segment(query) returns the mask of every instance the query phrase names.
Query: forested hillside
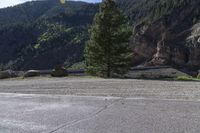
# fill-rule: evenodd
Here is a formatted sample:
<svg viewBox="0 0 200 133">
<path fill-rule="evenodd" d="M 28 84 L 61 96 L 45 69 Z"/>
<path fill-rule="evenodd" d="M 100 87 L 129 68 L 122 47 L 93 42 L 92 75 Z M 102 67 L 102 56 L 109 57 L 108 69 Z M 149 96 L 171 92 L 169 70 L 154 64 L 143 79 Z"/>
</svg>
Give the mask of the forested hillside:
<svg viewBox="0 0 200 133">
<path fill-rule="evenodd" d="M 120 7 L 124 12 L 130 19 L 133 24 L 143 23 L 144 22 L 150 24 L 154 21 L 159 20 L 157 19 L 164 17 L 162 16 L 170 15 L 175 9 L 180 8 L 185 8 L 188 4 L 189 3 L 194 2 L 191 0 L 117 0 Z M 197 0 L 193 0 L 195 1 Z"/>
<path fill-rule="evenodd" d="M 57 64 L 64 64 L 68 66 L 80 61 L 83 59 L 83 55 L 84 43 L 88 36 L 88 28 L 92 22 L 94 16 L 98 10 L 98 5 L 90 4 L 82 2 L 68 2 L 63 5 L 57 0 L 49 0 L 47 1 L 39 1 L 29 2 L 13 7 L 2 9 L 0 11 L 0 52 L 1 54 L 0 59 L 1 69 L 15 69 L 19 70 L 30 69 L 46 69 L 53 68 Z"/>
<path fill-rule="evenodd" d="M 88 38 L 88 29 L 92 22 L 94 15 L 98 12 L 99 6 L 98 4 L 90 4 L 82 2 L 66 2 L 64 5 L 59 3 L 59 0 L 47 0 L 43 1 L 38 1 L 30 2 L 12 7 L 0 9 L 0 62 L 0 68 L 4 69 L 8 69 L 8 68 L 20 70 L 25 69 L 48 69 L 53 67 L 57 64 L 64 64 L 65 66 L 69 66 L 75 63 L 83 60 L 83 51 L 85 46 L 85 42 Z M 134 33 L 130 43 L 134 54 L 133 65 L 171 65 L 177 67 L 196 68 L 196 69 L 200 68 L 200 29 L 200 0 L 116 0 L 120 8 L 128 17 L 133 27 Z"/>
</svg>

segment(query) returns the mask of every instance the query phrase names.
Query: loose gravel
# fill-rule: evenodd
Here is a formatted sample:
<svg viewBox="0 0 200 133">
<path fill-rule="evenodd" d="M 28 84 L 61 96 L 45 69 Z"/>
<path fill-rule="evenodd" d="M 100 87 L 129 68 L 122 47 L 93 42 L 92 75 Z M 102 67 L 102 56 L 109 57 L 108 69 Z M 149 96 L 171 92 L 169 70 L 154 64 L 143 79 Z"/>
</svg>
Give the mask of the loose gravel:
<svg viewBox="0 0 200 133">
<path fill-rule="evenodd" d="M 35 94 L 48 94 L 69 95 L 92 96 L 106 96 L 125 97 L 148 98 L 170 99 L 195 100 L 200 99 L 200 82 L 190 82 L 170 81 L 148 80 L 124 79 L 112 79 L 90 78 L 59 78 L 39 77 L 35 77 L 37 78 L 19 79 L 0 80 L 0 93 L 12 93 Z"/>
</svg>

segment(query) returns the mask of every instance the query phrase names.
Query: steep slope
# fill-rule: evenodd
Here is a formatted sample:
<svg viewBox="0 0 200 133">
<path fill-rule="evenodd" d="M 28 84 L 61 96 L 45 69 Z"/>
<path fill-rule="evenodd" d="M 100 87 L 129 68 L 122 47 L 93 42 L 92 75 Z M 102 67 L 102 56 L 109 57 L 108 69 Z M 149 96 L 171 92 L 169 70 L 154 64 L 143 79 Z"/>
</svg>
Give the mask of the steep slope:
<svg viewBox="0 0 200 133">
<path fill-rule="evenodd" d="M 131 45 L 133 49 L 135 55 L 133 65 L 169 65 L 180 68 L 195 69 L 200 69 L 200 60 L 199 62 L 200 54 L 200 29 L 199 25 L 200 19 L 200 1 L 198 0 L 144 0 L 136 1 L 130 0 L 126 0 L 126 2 L 119 1 L 124 11 L 130 18 L 134 26 L 134 35 L 131 41 Z"/>
<path fill-rule="evenodd" d="M 73 64 L 82 60 L 83 56 L 84 44 L 88 36 L 88 28 L 92 21 L 94 16 L 98 10 L 98 5 L 94 4 L 90 4 L 82 2 L 68 2 L 62 6 L 58 0 L 49 0 L 47 1 L 38 1 L 30 2 L 20 5 L 13 7 L 0 10 L 0 24 L 1 22 L 0 31 L 0 54 L 1 52 L 0 61 L 0 65 L 1 69 L 15 69 L 19 70 L 32 69 L 48 69 L 52 68 L 57 64 L 61 64 L 65 63 L 66 66 Z"/>
<path fill-rule="evenodd" d="M 1 27 L 5 25 L 17 24 L 24 23 L 30 23 L 41 16 L 50 9 L 54 7 L 59 4 L 56 0 L 52 0 L 48 1 L 39 1 L 29 2 L 12 7 L 4 8 L 5 9 L 0 9 L 0 23 Z"/>
<path fill-rule="evenodd" d="M 62 6 L 58 0 L 47 0 L 45 1 L 39 1 L 29 2 L 13 7 L 2 9 L 0 9 L 0 62 L 0 69 L 6 69 L 10 68 L 19 70 L 20 69 L 47 69 L 51 68 L 56 64 L 64 64 L 68 66 L 80 61 L 83 59 L 83 54 L 84 44 L 88 37 L 88 28 L 91 24 L 94 16 L 98 11 L 98 4 L 90 4 L 82 2 L 68 2 Z M 170 65 L 178 68 L 191 69 L 195 70 L 200 69 L 200 7 L 200 0 L 116 0 L 120 8 L 130 19 L 130 21 L 134 28 L 134 34 L 130 42 L 131 47 L 134 53 L 133 66 L 142 65 L 150 66 L 163 65 Z"/>
</svg>

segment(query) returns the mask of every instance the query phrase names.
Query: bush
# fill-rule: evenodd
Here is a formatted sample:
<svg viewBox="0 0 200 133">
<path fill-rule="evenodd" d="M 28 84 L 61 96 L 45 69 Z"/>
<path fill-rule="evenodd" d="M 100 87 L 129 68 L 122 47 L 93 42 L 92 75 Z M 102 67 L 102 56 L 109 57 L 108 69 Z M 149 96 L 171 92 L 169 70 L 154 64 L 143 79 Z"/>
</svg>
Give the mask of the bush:
<svg viewBox="0 0 200 133">
<path fill-rule="evenodd" d="M 198 79 L 199 78 L 195 78 L 191 76 L 178 76 L 180 77 L 176 77 L 175 80 L 182 81 L 199 81 L 200 79 L 200 78 Z"/>
<path fill-rule="evenodd" d="M 186 81 L 190 81 L 194 79 L 193 78 L 189 76 L 178 76 L 180 77 L 176 77 L 176 80 Z"/>
<path fill-rule="evenodd" d="M 81 62 L 79 62 L 74 64 L 67 69 L 71 70 L 84 70 L 86 66 L 85 62 L 83 61 Z"/>
<path fill-rule="evenodd" d="M 197 77 L 197 79 L 200 79 L 200 72 Z"/>
</svg>

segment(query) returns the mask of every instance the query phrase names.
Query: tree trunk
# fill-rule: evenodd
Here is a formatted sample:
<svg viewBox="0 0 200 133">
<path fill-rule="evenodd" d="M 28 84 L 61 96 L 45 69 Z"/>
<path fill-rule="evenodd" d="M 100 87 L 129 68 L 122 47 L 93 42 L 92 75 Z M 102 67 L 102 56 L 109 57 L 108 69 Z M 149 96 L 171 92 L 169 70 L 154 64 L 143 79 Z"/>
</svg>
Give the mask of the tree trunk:
<svg viewBox="0 0 200 133">
<path fill-rule="evenodd" d="M 107 78 L 111 78 L 111 73 L 110 62 L 108 62 L 107 71 Z"/>
<path fill-rule="evenodd" d="M 110 53 L 108 51 L 107 55 L 108 53 L 107 62 L 107 78 L 111 78 L 111 64 L 110 57 Z M 110 51 L 110 46 L 109 49 Z"/>
</svg>

